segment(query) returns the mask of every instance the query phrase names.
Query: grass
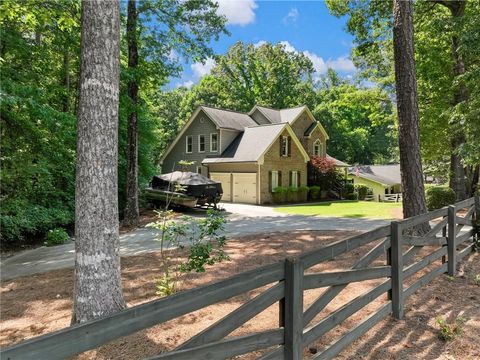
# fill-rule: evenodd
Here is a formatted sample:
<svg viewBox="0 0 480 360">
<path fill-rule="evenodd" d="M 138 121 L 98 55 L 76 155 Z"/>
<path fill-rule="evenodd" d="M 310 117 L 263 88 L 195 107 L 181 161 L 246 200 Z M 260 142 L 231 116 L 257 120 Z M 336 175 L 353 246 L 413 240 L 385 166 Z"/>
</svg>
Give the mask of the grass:
<svg viewBox="0 0 480 360">
<path fill-rule="evenodd" d="M 401 216 L 402 203 L 389 203 L 358 201 L 343 200 L 341 201 L 335 201 L 289 206 L 282 206 L 274 208 L 276 211 L 295 215 L 301 215 L 325 217 L 367 218 L 382 219 L 392 219 Z"/>
</svg>

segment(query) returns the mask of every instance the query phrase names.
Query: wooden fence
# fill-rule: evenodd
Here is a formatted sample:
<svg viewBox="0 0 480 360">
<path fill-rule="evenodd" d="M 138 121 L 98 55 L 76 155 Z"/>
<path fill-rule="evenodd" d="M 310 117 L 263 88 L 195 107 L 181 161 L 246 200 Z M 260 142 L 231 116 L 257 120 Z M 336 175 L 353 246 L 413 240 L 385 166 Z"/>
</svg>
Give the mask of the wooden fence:
<svg viewBox="0 0 480 360">
<path fill-rule="evenodd" d="M 260 359 L 302 359 L 304 349 L 375 300 L 381 306 L 333 342 L 312 355 L 311 359 L 331 359 L 376 324 L 390 314 L 399 319 L 403 316 L 405 300 L 417 290 L 445 271 L 454 276 L 457 262 L 474 250 L 478 237 L 472 225 L 480 218 L 480 204 L 478 196 L 429 213 L 399 221 L 303 254 L 297 257 L 242 273 L 221 281 L 127 309 L 113 315 L 34 338 L 2 350 L 0 354 L 1 359 L 61 359 L 93 349 L 113 340 L 159 324 L 250 291 L 270 284 L 269 288 L 170 352 L 161 354 L 150 359 L 223 359 L 263 349 Z M 277 303 L 279 307 L 279 327 L 239 337 L 226 337 L 258 314 Z M 319 320 L 317 316 L 348 284 L 380 278 L 380 283 Z M 338 256 L 371 243 L 375 245 L 367 253 L 358 259 L 351 269 L 332 272 L 312 272 L 311 268 L 320 263 L 332 260 Z M 323 293 L 305 308 L 303 299 L 305 290 L 325 287 Z M 414 236 L 416 227 L 428 223 L 431 229 L 423 236 Z M 386 262 L 380 266 L 370 266 L 374 261 L 386 254 Z M 414 281 L 407 281 L 416 274 Z"/>
</svg>

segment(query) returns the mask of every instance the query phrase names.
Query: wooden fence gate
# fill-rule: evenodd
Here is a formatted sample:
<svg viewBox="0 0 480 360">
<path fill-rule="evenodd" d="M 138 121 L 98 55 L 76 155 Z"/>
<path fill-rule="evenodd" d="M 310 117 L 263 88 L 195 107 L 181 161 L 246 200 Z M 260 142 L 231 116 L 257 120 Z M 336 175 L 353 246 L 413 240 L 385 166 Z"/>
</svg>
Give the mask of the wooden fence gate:
<svg viewBox="0 0 480 360">
<path fill-rule="evenodd" d="M 159 324 L 250 291 L 269 285 L 267 289 L 245 303 L 174 350 L 151 358 L 156 359 L 223 359 L 264 349 L 260 359 L 301 359 L 304 355 L 304 349 L 372 302 L 379 303 L 377 309 L 334 341 L 310 357 L 314 359 L 331 359 L 376 324 L 389 315 L 399 318 L 403 316 L 405 300 L 418 289 L 445 272 L 454 276 L 457 262 L 473 251 L 479 240 L 476 225 L 480 219 L 480 204 L 477 196 L 454 205 L 411 218 L 393 222 L 389 225 L 352 237 L 280 262 L 258 268 L 209 285 L 200 287 L 130 308 L 110 316 L 67 328 L 28 340 L 0 351 L 0 359 L 63 359 L 97 347 L 116 339 Z M 275 304 L 279 306 L 279 326 L 269 330 L 238 337 L 226 337 L 258 314 Z M 371 243 L 375 245 L 349 269 L 332 272 L 314 272 L 310 268 Z M 378 278 L 379 284 L 351 300 L 341 307 L 330 313 L 324 311 L 327 305 L 351 283 L 366 281 Z M 304 309 L 304 292 L 315 288 L 325 288 L 324 292 Z M 426 223 L 430 223 L 430 229 L 424 236 L 413 236 L 415 227 Z M 378 258 L 385 255 L 386 260 L 379 266 Z M 441 260 L 440 264 L 433 269 L 429 269 Z M 318 319 L 322 311 L 326 314 Z"/>
</svg>

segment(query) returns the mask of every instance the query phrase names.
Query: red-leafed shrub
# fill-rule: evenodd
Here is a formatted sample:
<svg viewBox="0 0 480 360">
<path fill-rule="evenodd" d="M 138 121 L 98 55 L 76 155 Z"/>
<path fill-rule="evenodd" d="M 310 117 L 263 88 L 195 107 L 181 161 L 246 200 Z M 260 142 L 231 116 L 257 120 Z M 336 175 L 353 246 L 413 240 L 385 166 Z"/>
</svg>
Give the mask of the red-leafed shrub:
<svg viewBox="0 0 480 360">
<path fill-rule="evenodd" d="M 311 163 L 313 166 L 320 174 L 325 175 L 333 173 L 335 173 L 335 161 L 332 159 L 325 157 L 316 156 L 312 156 L 311 159 Z"/>
</svg>

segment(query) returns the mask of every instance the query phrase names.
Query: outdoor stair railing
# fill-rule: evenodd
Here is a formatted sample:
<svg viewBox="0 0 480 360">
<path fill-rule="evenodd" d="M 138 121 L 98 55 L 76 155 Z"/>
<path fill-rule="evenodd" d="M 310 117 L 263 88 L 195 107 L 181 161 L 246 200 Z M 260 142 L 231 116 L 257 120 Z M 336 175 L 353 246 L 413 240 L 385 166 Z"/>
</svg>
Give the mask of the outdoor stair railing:
<svg viewBox="0 0 480 360">
<path fill-rule="evenodd" d="M 377 309 L 334 341 L 311 356 L 312 359 L 331 359 L 388 315 L 398 319 L 403 317 L 405 301 L 409 296 L 436 277 L 446 272 L 454 276 L 457 262 L 472 252 L 478 242 L 477 225 L 480 219 L 480 199 L 476 197 L 418 216 L 398 221 L 362 234 L 351 237 L 279 262 L 241 273 L 227 279 L 133 307 L 112 315 L 34 338 L 4 349 L 0 353 L 1 359 L 62 359 L 96 348 L 113 340 L 162 323 L 253 290 L 269 285 L 268 288 L 172 351 L 155 356 L 150 359 L 223 359 L 259 350 L 264 351 L 259 359 L 301 359 L 307 347 L 372 302 L 380 303 Z M 232 337 L 227 336 L 264 310 L 275 304 L 279 305 L 279 326 L 272 329 L 242 336 Z M 333 272 L 314 272 L 310 268 L 368 244 L 373 244 L 371 250 L 357 260 L 352 268 Z M 382 281 L 331 313 L 325 311 L 326 307 L 344 289 L 351 283 L 372 280 L 377 279 Z M 306 309 L 303 301 L 304 291 L 316 288 L 326 288 Z M 415 227 L 428 222 L 432 226 L 424 236 L 413 236 Z M 378 266 L 379 258 L 386 253 L 386 260 Z M 421 271 L 420 276 L 412 281 L 411 277 Z M 378 265 L 370 266 L 376 259 Z"/>
</svg>

